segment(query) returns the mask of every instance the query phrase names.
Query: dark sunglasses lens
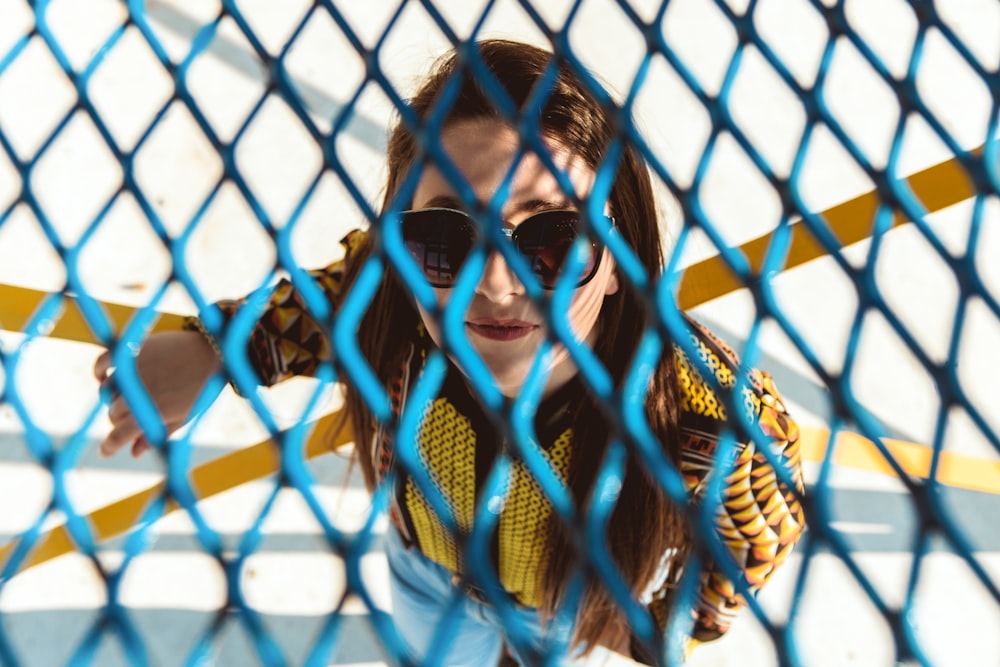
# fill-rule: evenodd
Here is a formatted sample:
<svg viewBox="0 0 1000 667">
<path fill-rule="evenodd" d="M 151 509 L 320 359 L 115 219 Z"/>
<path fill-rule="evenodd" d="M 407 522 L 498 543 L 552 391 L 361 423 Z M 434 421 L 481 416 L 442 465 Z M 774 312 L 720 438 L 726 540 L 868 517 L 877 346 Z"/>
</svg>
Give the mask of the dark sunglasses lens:
<svg viewBox="0 0 1000 667">
<path fill-rule="evenodd" d="M 572 248 L 581 225 L 579 214 L 575 212 L 555 211 L 536 215 L 523 222 L 516 230 L 517 243 L 519 250 L 528 260 L 543 286 L 550 288 L 555 286 L 568 256 Z M 579 284 L 583 284 L 591 278 L 596 264 L 596 248 L 592 248 L 591 253 L 582 270 Z"/>
<path fill-rule="evenodd" d="M 438 210 L 424 210 L 404 213 L 403 218 L 403 238 L 408 250 L 421 267 L 431 285 L 437 287 L 450 287 L 455 283 L 459 271 L 474 243 L 474 231 L 470 222 L 464 215 L 456 211 Z"/>
</svg>

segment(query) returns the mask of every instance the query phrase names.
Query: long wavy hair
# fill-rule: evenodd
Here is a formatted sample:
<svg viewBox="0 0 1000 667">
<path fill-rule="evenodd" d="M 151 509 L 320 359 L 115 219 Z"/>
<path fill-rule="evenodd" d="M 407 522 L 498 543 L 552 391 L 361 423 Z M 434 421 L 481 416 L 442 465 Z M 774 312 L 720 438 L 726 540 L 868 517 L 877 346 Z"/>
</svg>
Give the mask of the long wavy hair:
<svg viewBox="0 0 1000 667">
<path fill-rule="evenodd" d="M 664 554 L 674 550 L 678 565 L 689 544 L 685 514 L 669 500 L 635 455 L 630 453 L 622 488 L 607 529 L 607 542 L 615 564 L 635 595 L 644 590 L 656 574 Z M 564 64 L 559 64 L 559 73 L 541 110 L 540 128 L 547 137 L 572 151 L 596 171 L 616 133 L 611 116 Z M 618 229 L 653 280 L 660 276 L 664 262 L 661 233 L 648 169 L 633 147 L 624 148 L 607 204 Z M 407 290 L 390 268 L 361 323 L 360 349 L 386 387 L 396 376 L 421 320 Z M 622 276 L 618 293 L 604 298 L 594 350 L 620 388 L 651 314 L 643 298 Z M 419 119 L 426 119 L 434 109 L 447 82 L 461 76 L 461 86 L 444 123 L 486 118 L 501 119 L 498 108 L 471 74 L 459 51 L 441 57 L 408 103 Z M 523 109 L 555 56 L 545 50 L 512 41 L 490 40 L 477 43 L 479 57 L 519 109 Z M 568 482 L 578 508 L 585 508 L 599 467 L 604 458 L 613 428 L 588 392 L 572 416 L 573 434 L 587 434 L 586 442 L 575 441 L 573 461 Z M 588 651 L 598 645 L 621 647 L 630 635 L 627 623 L 598 577 L 588 574 L 576 621 L 573 643 Z M 677 464 L 679 457 L 679 389 L 672 345 L 667 343 L 652 376 L 646 405 L 649 424 L 670 460 Z M 560 605 L 580 561 L 569 528 L 556 519 L 549 536 L 552 557 L 539 575 L 543 597 L 542 614 L 549 617 Z M 387 150 L 388 175 L 382 208 L 393 202 L 409 169 L 427 158 L 413 129 L 399 120 L 390 133 Z M 371 453 L 376 427 L 371 411 L 355 389 L 347 384 L 347 407 L 360 464 L 370 489 L 377 483 Z M 349 285 L 373 250 L 371 239 L 360 248 L 346 278 Z"/>
</svg>

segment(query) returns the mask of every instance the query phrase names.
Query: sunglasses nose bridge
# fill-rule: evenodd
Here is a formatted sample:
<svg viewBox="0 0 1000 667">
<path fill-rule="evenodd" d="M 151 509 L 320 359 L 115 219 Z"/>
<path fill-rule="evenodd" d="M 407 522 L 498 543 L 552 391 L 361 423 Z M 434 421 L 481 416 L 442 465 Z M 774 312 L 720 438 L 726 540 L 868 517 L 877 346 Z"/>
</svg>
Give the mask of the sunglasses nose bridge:
<svg viewBox="0 0 1000 667">
<path fill-rule="evenodd" d="M 523 287 L 501 252 L 495 248 L 486 248 L 487 257 L 475 292 L 493 302 L 500 303 L 522 292 Z"/>
</svg>

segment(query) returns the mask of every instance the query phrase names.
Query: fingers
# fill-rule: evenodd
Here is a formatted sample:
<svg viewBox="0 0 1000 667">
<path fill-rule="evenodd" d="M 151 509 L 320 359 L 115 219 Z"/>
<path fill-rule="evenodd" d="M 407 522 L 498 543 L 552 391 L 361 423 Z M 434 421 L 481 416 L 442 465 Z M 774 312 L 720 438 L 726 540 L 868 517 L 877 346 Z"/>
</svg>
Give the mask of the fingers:
<svg viewBox="0 0 1000 667">
<path fill-rule="evenodd" d="M 114 455 L 123 448 L 131 444 L 131 455 L 136 459 L 154 447 L 134 419 L 130 417 L 115 426 L 105 439 L 99 445 L 98 451 L 100 458 L 108 458 Z M 182 424 L 173 423 L 165 425 L 168 436 L 177 430 Z"/>
<path fill-rule="evenodd" d="M 108 418 L 112 425 L 112 430 L 99 445 L 98 453 L 101 458 L 109 458 L 125 447 L 131 444 L 131 455 L 136 459 L 153 447 L 142 431 L 132 414 L 130 408 L 118 392 L 114 384 L 110 349 L 101 354 L 94 363 L 93 375 L 101 384 L 101 390 L 103 397 L 109 404 Z M 174 432 L 182 424 L 167 424 L 167 434 Z"/>
<path fill-rule="evenodd" d="M 139 458 L 147 451 L 153 448 L 151 444 L 144 435 L 137 438 L 131 449 L 131 454 L 133 458 Z"/>
<path fill-rule="evenodd" d="M 130 416 L 131 412 L 124 399 L 120 396 L 115 396 L 112 401 L 109 408 L 109 419 L 114 426 L 116 426 Z"/>
<path fill-rule="evenodd" d="M 111 353 L 109 349 L 99 356 L 94 365 L 94 375 L 97 380 L 103 383 L 108 377 L 109 371 L 111 367 Z"/>
<path fill-rule="evenodd" d="M 110 351 L 104 351 L 95 362 L 93 372 L 95 377 L 100 383 L 100 392 L 101 400 L 113 404 L 120 395 L 113 381 L 113 372 L 111 364 L 111 355 Z"/>
<path fill-rule="evenodd" d="M 128 418 L 116 424 L 111 431 L 100 444 L 98 451 L 100 457 L 105 458 L 111 457 L 123 447 L 134 441 L 143 434 L 140 429 L 134 418 Z"/>
</svg>

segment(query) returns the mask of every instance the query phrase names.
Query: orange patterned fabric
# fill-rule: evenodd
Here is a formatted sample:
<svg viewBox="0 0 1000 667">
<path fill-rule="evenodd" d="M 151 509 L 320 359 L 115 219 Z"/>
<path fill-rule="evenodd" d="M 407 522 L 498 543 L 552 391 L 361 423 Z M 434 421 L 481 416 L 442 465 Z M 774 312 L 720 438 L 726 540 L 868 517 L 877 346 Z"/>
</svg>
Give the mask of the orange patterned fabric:
<svg viewBox="0 0 1000 667">
<path fill-rule="evenodd" d="M 282 279 L 273 289 L 267 305 L 251 335 L 247 348 L 249 360 L 263 385 L 269 386 L 294 376 L 311 376 L 315 374 L 321 361 L 329 360 L 331 356 L 329 333 L 330 326 L 318 321 L 290 280 Z M 366 232 L 354 230 L 340 241 L 345 250 L 345 259 L 336 262 L 323 269 L 309 271 L 310 276 L 332 304 L 338 303 L 345 271 L 345 261 L 366 237 Z M 217 303 L 227 322 L 243 304 L 244 300 L 232 300 Z"/>
<path fill-rule="evenodd" d="M 801 499 L 804 489 L 798 426 L 790 417 L 770 375 L 752 368 L 747 373 L 737 403 L 759 431 L 759 437 L 737 445 L 733 462 L 726 472 L 723 495 L 715 511 L 717 536 L 730 552 L 743 574 L 751 591 L 759 590 L 787 558 L 805 528 Z M 689 358 L 678 349 L 678 367 L 685 399 L 682 427 L 682 472 L 694 503 L 701 503 L 711 475 L 715 468 L 720 432 L 728 423 L 721 402 L 713 389 Z M 694 613 L 694 638 L 704 641 L 711 640 L 726 632 L 745 601 L 717 563 L 709 562 L 703 565 L 702 583 Z M 713 372 L 720 389 L 737 390 L 738 359 L 733 351 L 698 324 L 694 323 L 691 343 L 699 352 L 701 367 Z M 654 614 L 663 621 L 669 610 L 669 590 L 655 595 Z M 783 482 L 762 450 L 761 446 L 767 447 L 773 459 L 782 465 L 791 487 Z"/>
<path fill-rule="evenodd" d="M 702 503 L 711 475 L 720 466 L 716 461 L 721 432 L 729 425 L 725 395 L 740 391 L 729 404 L 740 407 L 759 431 L 757 437 L 739 444 L 726 459 L 724 493 L 715 510 L 717 536 L 732 555 L 753 592 L 765 584 L 787 557 L 805 527 L 800 501 L 803 490 L 797 425 L 790 418 L 770 376 L 757 370 L 742 371 L 736 354 L 704 328 L 693 322 L 689 347 L 697 356 L 693 360 L 676 344 L 677 368 L 682 391 L 681 470 L 693 503 Z M 420 461 L 450 506 L 461 531 L 469 530 L 484 461 L 496 455 L 500 444 L 488 432 L 494 431 L 461 380 L 446 381 L 440 396 L 428 405 L 420 433 Z M 249 343 L 249 356 L 263 384 L 271 385 L 292 375 L 311 375 L 330 354 L 328 329 L 308 313 L 304 303 L 286 279 L 276 287 Z M 523 604 L 536 607 L 541 600 L 535 574 L 542 571 L 552 506 L 523 464 L 516 464 L 499 524 L 496 555 L 501 583 Z M 458 573 L 462 570 L 457 536 L 450 534 L 413 482 L 405 479 L 397 490 L 391 513 L 406 541 L 415 544 L 428 557 Z M 745 602 L 720 566 L 710 561 L 703 565 L 701 587 L 694 613 L 694 639 L 706 641 L 725 633 Z M 557 473 L 565 478 L 574 452 L 572 432 L 567 429 L 574 398 L 568 397 L 561 403 L 543 403 L 540 409 L 559 413 L 541 438 L 541 448 Z M 415 350 L 390 390 L 396 409 L 405 398 L 407 385 L 422 367 L 427 341 L 422 332 L 415 332 Z M 345 265 L 341 261 L 311 274 L 333 303 L 338 302 Z M 645 601 L 662 625 L 670 611 L 670 584 L 653 581 Z M 384 475 L 392 464 L 392 435 L 384 432 L 376 445 L 376 469 Z M 365 235 L 356 231 L 343 240 L 348 259 Z M 790 487 L 776 473 L 761 447 L 784 467 Z M 230 315 L 241 302 L 227 302 L 221 306 Z"/>
</svg>

